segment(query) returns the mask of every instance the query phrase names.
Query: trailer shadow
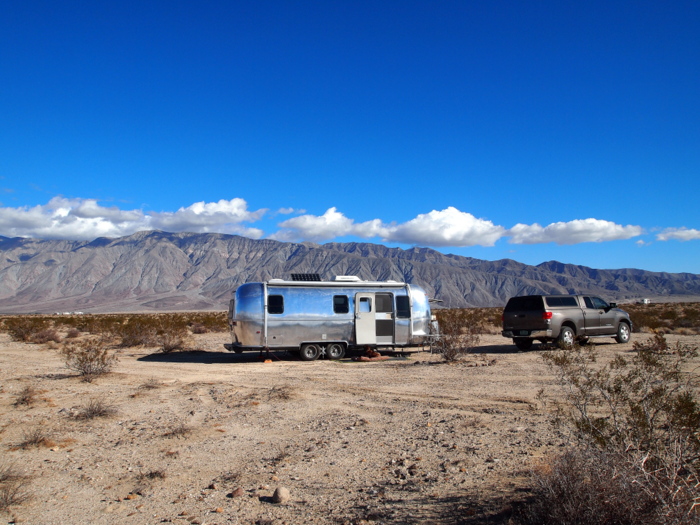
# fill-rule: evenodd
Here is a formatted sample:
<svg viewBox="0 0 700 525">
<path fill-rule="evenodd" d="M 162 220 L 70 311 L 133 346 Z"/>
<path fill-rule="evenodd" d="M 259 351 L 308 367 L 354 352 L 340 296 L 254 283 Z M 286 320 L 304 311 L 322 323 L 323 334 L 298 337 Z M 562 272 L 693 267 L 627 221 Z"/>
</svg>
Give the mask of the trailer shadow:
<svg viewBox="0 0 700 525">
<path fill-rule="evenodd" d="M 229 352 L 225 352 L 197 350 L 166 353 L 158 352 L 139 357 L 138 361 L 162 363 L 184 363 L 207 364 L 220 364 L 224 363 L 229 364 L 261 363 L 267 360 L 276 361 L 300 361 L 299 357 L 287 352 L 271 352 L 267 353 L 249 352 L 245 352 L 240 354 Z"/>
</svg>

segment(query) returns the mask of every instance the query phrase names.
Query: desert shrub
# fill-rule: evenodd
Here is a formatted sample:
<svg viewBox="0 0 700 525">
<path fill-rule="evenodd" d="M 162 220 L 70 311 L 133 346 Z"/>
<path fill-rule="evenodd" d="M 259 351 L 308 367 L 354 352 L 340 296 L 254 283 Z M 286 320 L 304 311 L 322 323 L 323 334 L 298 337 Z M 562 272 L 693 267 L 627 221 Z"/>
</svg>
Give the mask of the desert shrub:
<svg viewBox="0 0 700 525">
<path fill-rule="evenodd" d="M 16 399 L 14 403 L 15 406 L 29 406 L 33 405 L 36 400 L 36 397 L 38 393 L 36 389 L 31 385 L 27 385 L 21 390 Z"/>
<path fill-rule="evenodd" d="M 165 437 L 170 438 L 174 437 L 179 439 L 188 436 L 192 432 L 192 428 L 185 423 L 180 421 L 171 426 L 163 435 Z"/>
<path fill-rule="evenodd" d="M 177 350 L 181 350 L 185 348 L 187 344 L 188 334 L 187 326 L 189 321 L 182 315 L 170 314 L 159 316 L 157 320 L 156 337 L 156 342 L 160 347 L 162 352 L 167 353 Z"/>
<path fill-rule="evenodd" d="M 191 330 L 193 334 L 204 334 L 209 332 L 208 328 L 204 325 L 198 322 L 194 322 L 190 327 L 190 331 Z"/>
<path fill-rule="evenodd" d="M 11 506 L 20 505 L 29 499 L 30 495 L 27 488 L 29 477 L 17 470 L 13 464 L 5 462 L 0 464 L 0 512 L 6 512 Z"/>
<path fill-rule="evenodd" d="M 479 344 L 480 339 L 479 335 L 482 331 L 483 322 L 478 310 L 462 309 L 445 309 L 436 311 L 436 315 L 439 325 L 440 334 L 439 347 L 443 357 L 447 361 L 454 361 L 462 358 L 471 352 L 473 348 Z"/>
<path fill-rule="evenodd" d="M 65 338 L 70 339 L 74 339 L 79 337 L 81 333 L 80 330 L 74 327 L 72 327 L 67 330 Z"/>
<path fill-rule="evenodd" d="M 95 378 L 99 376 L 110 372 L 117 361 L 117 357 L 107 349 L 104 341 L 95 339 L 89 339 L 81 341 L 66 343 L 61 350 L 61 354 L 68 369 L 78 372 L 84 381 L 90 382 Z"/>
<path fill-rule="evenodd" d="M 108 403 L 103 398 L 94 398 L 89 400 L 86 404 L 82 406 L 75 416 L 76 419 L 87 420 L 103 417 L 109 417 L 117 413 L 117 408 Z"/>
<path fill-rule="evenodd" d="M 19 444 L 19 448 L 26 449 L 32 447 L 52 447 L 56 445 L 43 427 L 36 427 L 23 433 L 22 441 Z"/>
<path fill-rule="evenodd" d="M 34 343 L 41 344 L 45 344 L 50 342 L 61 343 L 61 338 L 57 331 L 52 328 L 48 328 L 34 334 L 30 337 L 30 341 Z"/>
<path fill-rule="evenodd" d="M 29 342 L 39 333 L 50 329 L 51 325 L 50 321 L 44 317 L 24 316 L 18 316 L 5 319 L 4 324 L 4 329 L 14 341 L 25 342 Z"/>
<path fill-rule="evenodd" d="M 684 371 L 690 360 L 698 356 L 697 348 L 679 343 L 670 348 L 663 335 L 657 332 L 647 341 L 634 343 L 634 355 L 630 357 L 617 356 L 605 365 L 598 364 L 596 351 L 592 347 L 580 348 L 543 354 L 543 358 L 554 370 L 563 389 L 565 402 L 557 405 L 557 421 L 572 431 L 578 446 L 551 460 L 546 468 L 534 471 L 535 495 L 531 504 L 523 512 L 523 523 L 562 523 L 697 523 L 700 518 L 700 439 L 700 410 L 693 378 Z"/>
<path fill-rule="evenodd" d="M 228 323 L 227 312 L 195 312 L 187 314 L 188 323 L 193 333 L 220 332 L 228 331 Z M 206 332 L 195 332 L 194 327 L 199 324 L 198 330 L 204 329 Z"/>
<path fill-rule="evenodd" d="M 139 316 L 133 316 L 120 322 L 114 323 L 111 327 L 111 332 L 115 338 L 120 339 L 119 346 L 123 347 L 146 346 L 152 346 L 156 345 L 157 325 L 153 317 Z"/>
</svg>

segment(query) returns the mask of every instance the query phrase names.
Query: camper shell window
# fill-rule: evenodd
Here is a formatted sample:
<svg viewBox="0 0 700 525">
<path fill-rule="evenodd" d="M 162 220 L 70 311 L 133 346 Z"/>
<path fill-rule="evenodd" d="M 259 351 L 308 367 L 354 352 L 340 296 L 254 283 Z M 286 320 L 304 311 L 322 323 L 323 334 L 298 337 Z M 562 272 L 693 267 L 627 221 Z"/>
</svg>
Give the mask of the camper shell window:
<svg viewBox="0 0 700 525">
<path fill-rule="evenodd" d="M 284 299 L 282 295 L 268 295 L 268 314 L 284 314 Z"/>
<path fill-rule="evenodd" d="M 349 303 L 348 296 L 344 295 L 334 295 L 333 298 L 333 309 L 334 313 L 339 314 L 345 314 L 349 313 Z"/>
</svg>

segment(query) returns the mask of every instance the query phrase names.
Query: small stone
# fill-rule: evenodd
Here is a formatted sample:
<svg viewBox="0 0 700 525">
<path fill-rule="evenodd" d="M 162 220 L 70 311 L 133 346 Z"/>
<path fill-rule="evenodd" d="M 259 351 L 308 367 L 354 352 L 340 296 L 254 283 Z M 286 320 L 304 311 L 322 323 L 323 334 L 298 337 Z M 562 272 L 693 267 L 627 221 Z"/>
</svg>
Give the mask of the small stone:
<svg viewBox="0 0 700 525">
<path fill-rule="evenodd" d="M 244 495 L 244 491 L 242 487 L 238 487 L 231 493 L 231 497 L 236 498 L 236 497 L 240 497 Z"/>
<path fill-rule="evenodd" d="M 274 475 L 271 477 L 271 481 L 279 481 L 279 480 L 278 476 Z"/>
<path fill-rule="evenodd" d="M 127 495 L 125 499 L 130 500 L 138 499 L 136 498 L 139 497 L 135 494 L 131 493 Z"/>
<path fill-rule="evenodd" d="M 207 488 L 211 490 L 216 490 L 218 488 L 216 484 L 215 483 L 211 483 Z"/>
<path fill-rule="evenodd" d="M 224 511 L 225 510 L 221 507 L 217 507 L 214 511 L 216 513 L 223 513 Z"/>
<path fill-rule="evenodd" d="M 272 499 L 273 503 L 283 504 L 287 503 L 290 498 L 290 492 L 286 487 L 280 486 L 274 492 Z"/>
</svg>

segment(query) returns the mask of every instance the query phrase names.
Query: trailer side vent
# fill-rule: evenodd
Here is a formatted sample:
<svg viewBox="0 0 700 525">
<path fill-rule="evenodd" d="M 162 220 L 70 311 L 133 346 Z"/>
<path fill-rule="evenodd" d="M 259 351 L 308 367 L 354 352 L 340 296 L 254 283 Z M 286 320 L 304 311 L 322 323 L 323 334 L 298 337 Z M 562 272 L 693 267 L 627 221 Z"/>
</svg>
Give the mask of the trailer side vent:
<svg viewBox="0 0 700 525">
<path fill-rule="evenodd" d="M 293 273 L 291 275 L 292 281 L 312 281 L 314 282 L 321 281 L 320 275 L 316 273 Z"/>
</svg>

